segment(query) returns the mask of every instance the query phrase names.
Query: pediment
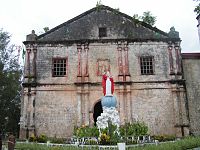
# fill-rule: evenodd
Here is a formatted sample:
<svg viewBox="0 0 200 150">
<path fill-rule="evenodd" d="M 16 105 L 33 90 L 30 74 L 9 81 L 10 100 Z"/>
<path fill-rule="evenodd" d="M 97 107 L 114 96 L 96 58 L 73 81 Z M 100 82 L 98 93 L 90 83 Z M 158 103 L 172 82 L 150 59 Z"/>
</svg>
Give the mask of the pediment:
<svg viewBox="0 0 200 150">
<path fill-rule="evenodd" d="M 88 40 L 109 39 L 118 39 L 147 40 L 151 40 L 160 39 L 160 40 L 169 38 L 167 33 L 164 32 L 143 22 L 137 20 L 127 15 L 107 6 L 101 5 L 100 9 L 96 7 L 91 9 L 72 19 L 58 26 L 39 36 L 38 35 L 37 41 L 60 41 L 83 40 Z M 99 29 L 101 28 L 105 28 L 106 30 L 106 36 L 102 37 L 99 37 Z"/>
</svg>

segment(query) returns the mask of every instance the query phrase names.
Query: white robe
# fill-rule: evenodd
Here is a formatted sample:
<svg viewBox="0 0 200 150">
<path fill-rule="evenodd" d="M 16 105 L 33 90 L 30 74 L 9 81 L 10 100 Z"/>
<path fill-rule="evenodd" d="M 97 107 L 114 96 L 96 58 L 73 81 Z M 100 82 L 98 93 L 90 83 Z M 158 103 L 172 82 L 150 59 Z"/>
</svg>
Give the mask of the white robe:
<svg viewBox="0 0 200 150">
<path fill-rule="evenodd" d="M 111 82 L 109 77 L 107 77 L 106 84 L 106 92 L 105 96 L 112 96 L 111 89 Z"/>
</svg>

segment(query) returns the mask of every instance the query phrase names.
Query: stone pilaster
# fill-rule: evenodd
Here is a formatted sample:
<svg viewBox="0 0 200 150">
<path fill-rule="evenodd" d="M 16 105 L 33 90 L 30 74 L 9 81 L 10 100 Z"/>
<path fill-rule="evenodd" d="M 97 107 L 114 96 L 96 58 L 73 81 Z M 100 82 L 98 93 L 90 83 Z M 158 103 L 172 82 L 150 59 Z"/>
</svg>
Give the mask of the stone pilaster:
<svg viewBox="0 0 200 150">
<path fill-rule="evenodd" d="M 120 123 L 123 124 L 125 123 L 125 105 L 124 96 L 124 92 L 123 85 L 120 85 L 119 88 L 119 95 L 118 102 L 119 106 L 118 104 L 119 109 Z"/>
<path fill-rule="evenodd" d="M 25 76 L 30 76 L 30 59 L 31 49 L 30 45 L 27 45 L 26 48 L 26 52 L 27 58 L 26 56 L 27 60 L 26 58 L 25 71 Z"/>
<path fill-rule="evenodd" d="M 85 45 L 84 43 L 84 49 L 85 57 L 85 61 L 84 72 L 84 76 L 88 76 L 88 56 L 89 46 L 87 42 Z"/>
<path fill-rule="evenodd" d="M 127 94 L 126 93 L 127 101 L 127 118 L 128 122 L 132 122 L 132 109 L 131 105 L 132 107 L 131 93 L 131 87 L 132 86 L 128 85 L 126 87 L 127 92 L 126 90 Z"/>
<path fill-rule="evenodd" d="M 82 55 L 81 57 L 82 53 L 82 49 L 81 44 L 79 44 L 77 45 L 78 57 L 78 64 L 77 77 L 77 81 L 80 82 L 81 82 L 82 78 Z"/>
<path fill-rule="evenodd" d="M 175 84 L 174 86 L 173 84 L 172 94 L 174 102 L 174 119 L 176 131 L 176 136 L 181 137 L 189 134 L 189 129 L 188 131 L 189 124 L 187 116 L 186 104 L 185 101 L 186 97 L 185 96 L 185 92 L 183 87 Z"/>
<path fill-rule="evenodd" d="M 123 42 L 125 41 L 122 42 L 120 41 L 119 40 L 117 49 L 118 53 L 118 66 L 119 70 L 118 79 L 120 81 L 130 81 L 129 63 L 129 59 L 128 50 L 129 50 L 127 41 Z"/>
<path fill-rule="evenodd" d="M 87 125 L 89 125 L 90 120 L 88 119 L 90 119 L 89 116 L 89 104 L 90 106 L 89 97 L 89 86 L 87 85 L 85 85 L 84 90 L 85 88 L 84 92 L 84 96 L 85 106 L 85 113 L 84 111 L 85 115 L 85 120 L 84 124 Z"/>
<path fill-rule="evenodd" d="M 37 45 L 33 45 L 33 76 L 36 77 L 36 65 L 37 51 Z"/>
<path fill-rule="evenodd" d="M 82 106 L 82 100 L 81 87 L 79 86 L 77 86 L 77 126 L 81 126 L 82 124 L 82 108 L 81 110 Z"/>
<path fill-rule="evenodd" d="M 117 46 L 118 56 L 118 64 L 119 72 L 119 76 L 122 76 L 123 74 L 123 68 L 122 55 L 122 51 L 121 42 L 118 42 L 118 48 Z"/>
<path fill-rule="evenodd" d="M 180 47 L 179 46 L 175 46 L 176 60 L 176 62 L 177 74 L 181 74 L 182 70 L 181 72 L 181 60 L 180 56 L 181 58 L 180 53 Z"/>
<path fill-rule="evenodd" d="M 170 75 L 173 75 L 175 73 L 174 70 L 173 56 L 172 53 L 172 46 L 170 46 L 172 45 L 168 46 L 168 51 L 169 59 L 169 63 L 170 67 L 169 65 L 170 69 Z"/>
</svg>

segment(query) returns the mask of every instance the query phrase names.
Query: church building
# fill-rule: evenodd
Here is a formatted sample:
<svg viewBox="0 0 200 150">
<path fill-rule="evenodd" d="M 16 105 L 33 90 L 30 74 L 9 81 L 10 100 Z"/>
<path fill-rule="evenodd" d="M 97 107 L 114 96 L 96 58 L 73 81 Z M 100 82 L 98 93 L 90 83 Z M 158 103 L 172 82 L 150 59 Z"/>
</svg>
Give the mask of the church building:
<svg viewBox="0 0 200 150">
<path fill-rule="evenodd" d="M 43 34 L 37 36 L 33 30 L 24 43 L 26 47 L 26 59 L 24 71 L 23 94 L 21 99 L 20 138 L 26 138 L 34 134 L 35 135 L 45 134 L 49 137 L 70 137 L 73 133 L 74 127 L 83 125 L 94 126 L 98 117 L 102 113 L 101 98 L 104 96 L 101 84 L 102 80 L 102 76 L 105 72 L 109 71 L 113 78 L 114 82 L 114 95 L 117 100 L 117 109 L 119 113 L 120 123 L 140 121 L 146 123 L 149 128 L 150 135 L 175 135 L 179 137 L 188 135 L 190 131 L 190 120 L 189 107 L 186 90 L 186 84 L 183 73 L 181 51 L 179 34 L 172 27 L 168 34 L 158 29 L 107 6 L 99 5 L 62 24 L 59 25 Z"/>
</svg>

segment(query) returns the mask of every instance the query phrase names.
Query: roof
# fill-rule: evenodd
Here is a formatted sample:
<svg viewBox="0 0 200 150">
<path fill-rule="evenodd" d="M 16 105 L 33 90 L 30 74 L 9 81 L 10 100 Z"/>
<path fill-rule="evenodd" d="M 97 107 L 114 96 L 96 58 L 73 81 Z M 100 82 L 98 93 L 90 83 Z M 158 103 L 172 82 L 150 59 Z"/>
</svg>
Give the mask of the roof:
<svg viewBox="0 0 200 150">
<path fill-rule="evenodd" d="M 182 53 L 181 56 L 182 54 L 182 59 L 200 59 L 200 53 Z"/>
<path fill-rule="evenodd" d="M 38 42 L 62 41 L 66 41 L 89 40 L 99 40 L 98 34 L 98 27 L 107 27 L 108 32 L 108 36 L 102 39 L 106 40 L 124 39 L 140 41 L 151 40 L 161 40 L 166 41 L 171 40 L 180 41 L 180 38 L 172 38 L 166 33 L 160 30 L 159 29 L 148 24 L 140 21 L 130 16 L 108 6 L 100 5 L 89 10 L 59 25 L 45 33 L 37 37 Z"/>
</svg>

